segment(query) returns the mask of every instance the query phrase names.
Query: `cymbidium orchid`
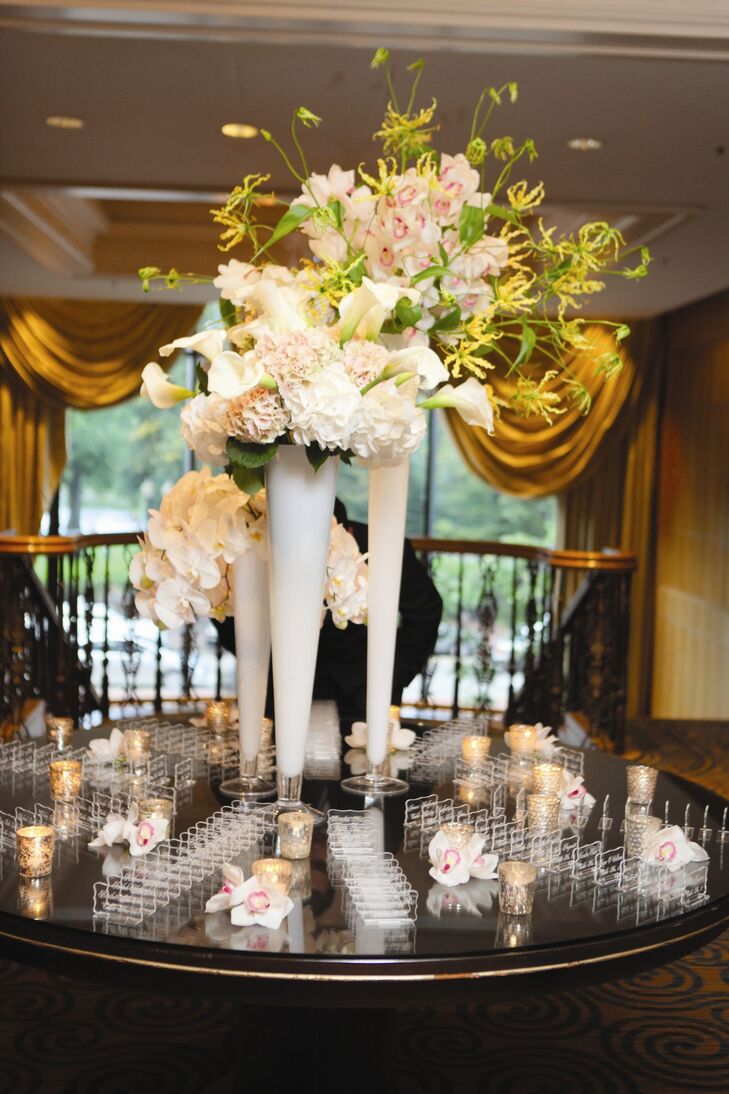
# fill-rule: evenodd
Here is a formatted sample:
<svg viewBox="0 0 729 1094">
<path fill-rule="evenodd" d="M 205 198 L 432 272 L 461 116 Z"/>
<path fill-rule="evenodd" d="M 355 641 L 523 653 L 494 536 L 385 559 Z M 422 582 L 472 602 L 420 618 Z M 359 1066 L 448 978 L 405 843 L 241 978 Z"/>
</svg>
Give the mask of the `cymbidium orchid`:
<svg viewBox="0 0 729 1094">
<path fill-rule="evenodd" d="M 131 803 L 127 817 L 114 813 L 109 814 L 104 824 L 93 841 L 88 844 L 89 848 L 100 849 L 111 847 L 116 844 L 127 844 L 129 853 L 133 857 L 143 856 L 155 848 L 158 844 L 166 839 L 169 833 L 169 823 L 166 818 L 157 816 L 138 821 L 138 811 L 136 803 Z"/>
<path fill-rule="evenodd" d="M 264 884 L 254 876 L 236 889 L 236 903 L 231 910 L 231 924 L 247 927 L 257 925 L 275 930 L 279 928 L 283 920 L 293 909 L 293 901 L 278 890 Z"/>
<path fill-rule="evenodd" d="M 88 760 L 101 764 L 113 763 L 121 758 L 124 753 L 124 734 L 117 728 L 113 728 L 108 738 L 98 738 L 89 742 L 88 751 Z"/>
<path fill-rule="evenodd" d="M 213 913 L 228 910 L 244 899 L 242 892 L 244 881 L 244 874 L 242 868 L 226 862 L 223 866 L 223 883 L 221 889 L 206 902 L 205 913 Z"/>
<path fill-rule="evenodd" d="M 595 798 L 586 789 L 583 776 L 574 774 L 565 769 L 562 773 L 562 787 L 560 793 L 562 810 L 572 810 L 578 808 L 589 810 L 595 805 Z"/>
<path fill-rule="evenodd" d="M 690 862 L 702 862 L 708 860 L 709 856 L 704 848 L 687 838 L 682 828 L 676 825 L 663 828 L 649 840 L 642 856 L 642 860 L 657 866 L 665 866 L 669 872 L 674 872 Z"/>
<path fill-rule="evenodd" d="M 449 887 L 465 884 L 472 876 L 483 880 L 490 879 L 496 876 L 495 870 L 498 863 L 498 855 L 483 853 L 484 837 L 475 834 L 465 846 L 455 847 L 444 831 L 440 829 L 430 842 L 428 849 L 429 858 L 432 864 L 429 874 L 438 883 Z"/>
</svg>

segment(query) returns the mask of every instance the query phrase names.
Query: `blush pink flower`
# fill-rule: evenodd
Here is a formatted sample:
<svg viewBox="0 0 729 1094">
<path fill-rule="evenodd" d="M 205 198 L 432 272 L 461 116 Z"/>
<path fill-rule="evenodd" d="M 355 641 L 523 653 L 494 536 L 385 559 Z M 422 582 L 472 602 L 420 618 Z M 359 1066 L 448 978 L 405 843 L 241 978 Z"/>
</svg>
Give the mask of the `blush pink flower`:
<svg viewBox="0 0 729 1094">
<path fill-rule="evenodd" d="M 255 387 L 237 398 L 230 400 L 225 418 L 225 425 L 229 435 L 241 441 L 248 443 L 269 444 L 286 430 L 288 423 L 288 416 L 277 393 L 261 387 Z"/>
</svg>

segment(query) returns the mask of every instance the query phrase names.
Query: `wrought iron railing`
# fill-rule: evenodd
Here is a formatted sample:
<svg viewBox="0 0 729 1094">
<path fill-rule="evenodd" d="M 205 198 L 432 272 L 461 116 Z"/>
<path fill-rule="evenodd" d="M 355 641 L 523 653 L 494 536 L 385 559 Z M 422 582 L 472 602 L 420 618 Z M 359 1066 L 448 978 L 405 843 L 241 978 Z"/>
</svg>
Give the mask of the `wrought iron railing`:
<svg viewBox="0 0 729 1094">
<path fill-rule="evenodd" d="M 566 711 L 580 712 L 595 735 L 620 746 L 624 720 L 631 574 L 636 564 L 633 554 L 556 551 L 527 545 L 419 537 L 411 540 L 445 600 L 437 649 L 418 682 L 407 690 L 403 703 L 435 716 L 456 716 L 464 710 L 504 710 L 507 721 L 524 720 L 558 724 Z M 28 699 L 43 698 L 53 710 L 80 718 L 177 709 L 192 702 L 234 692 L 234 661 L 221 647 L 215 629 L 206 621 L 164 634 L 137 615 L 127 573 L 130 556 L 138 541 L 136 532 L 72 537 L 0 536 L 0 722 L 16 726 Z"/>
</svg>

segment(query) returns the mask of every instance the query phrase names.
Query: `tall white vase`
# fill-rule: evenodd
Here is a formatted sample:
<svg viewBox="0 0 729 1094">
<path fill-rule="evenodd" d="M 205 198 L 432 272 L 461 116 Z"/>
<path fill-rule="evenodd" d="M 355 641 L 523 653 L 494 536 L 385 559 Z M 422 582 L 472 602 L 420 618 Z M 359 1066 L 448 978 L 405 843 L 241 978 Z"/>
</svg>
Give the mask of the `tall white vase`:
<svg viewBox="0 0 729 1094">
<path fill-rule="evenodd" d="M 369 470 L 368 529 L 367 695 L 366 706 L 368 771 L 365 776 L 345 780 L 342 785 L 349 791 L 362 794 L 393 794 L 406 792 L 408 783 L 388 776 L 388 727 L 393 681 L 403 552 L 406 520 L 409 471 L 409 459 L 394 466 Z"/>
<path fill-rule="evenodd" d="M 245 800 L 269 796 L 275 791 L 273 785 L 257 775 L 257 762 L 261 744 L 261 732 L 265 706 L 271 645 L 270 640 L 269 586 L 268 561 L 253 547 L 234 562 L 231 568 L 236 648 L 236 683 L 240 747 L 240 778 L 224 781 L 219 789 L 225 794 Z"/>
<path fill-rule="evenodd" d="M 276 455 L 266 466 L 269 549 L 271 640 L 273 664 L 275 731 L 279 806 L 299 800 L 321 622 L 325 576 L 338 469 L 338 458 L 328 458 L 316 473 L 310 465 L 303 446 L 280 446 Z"/>
</svg>

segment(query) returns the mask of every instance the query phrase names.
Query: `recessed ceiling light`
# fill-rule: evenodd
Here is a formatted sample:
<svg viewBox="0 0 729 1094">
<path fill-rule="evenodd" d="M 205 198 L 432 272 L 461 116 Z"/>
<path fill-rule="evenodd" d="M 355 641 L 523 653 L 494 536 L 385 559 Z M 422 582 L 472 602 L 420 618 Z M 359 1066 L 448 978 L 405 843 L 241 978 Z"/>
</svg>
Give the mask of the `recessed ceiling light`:
<svg viewBox="0 0 729 1094">
<path fill-rule="evenodd" d="M 244 123 L 231 123 L 233 122 L 222 125 L 221 130 L 222 134 L 230 138 L 249 139 L 256 137 L 259 132 L 258 128 L 252 125 Z"/>
<path fill-rule="evenodd" d="M 56 128 L 65 129 L 73 129 L 77 130 L 83 128 L 85 123 L 83 118 L 62 115 L 48 116 L 45 121 L 46 125 Z"/>
<path fill-rule="evenodd" d="M 582 137 L 578 138 L 573 138 L 567 141 L 567 144 L 570 149 L 581 151 L 589 151 L 598 150 L 603 147 L 603 142 L 599 139 L 588 137 Z"/>
</svg>

